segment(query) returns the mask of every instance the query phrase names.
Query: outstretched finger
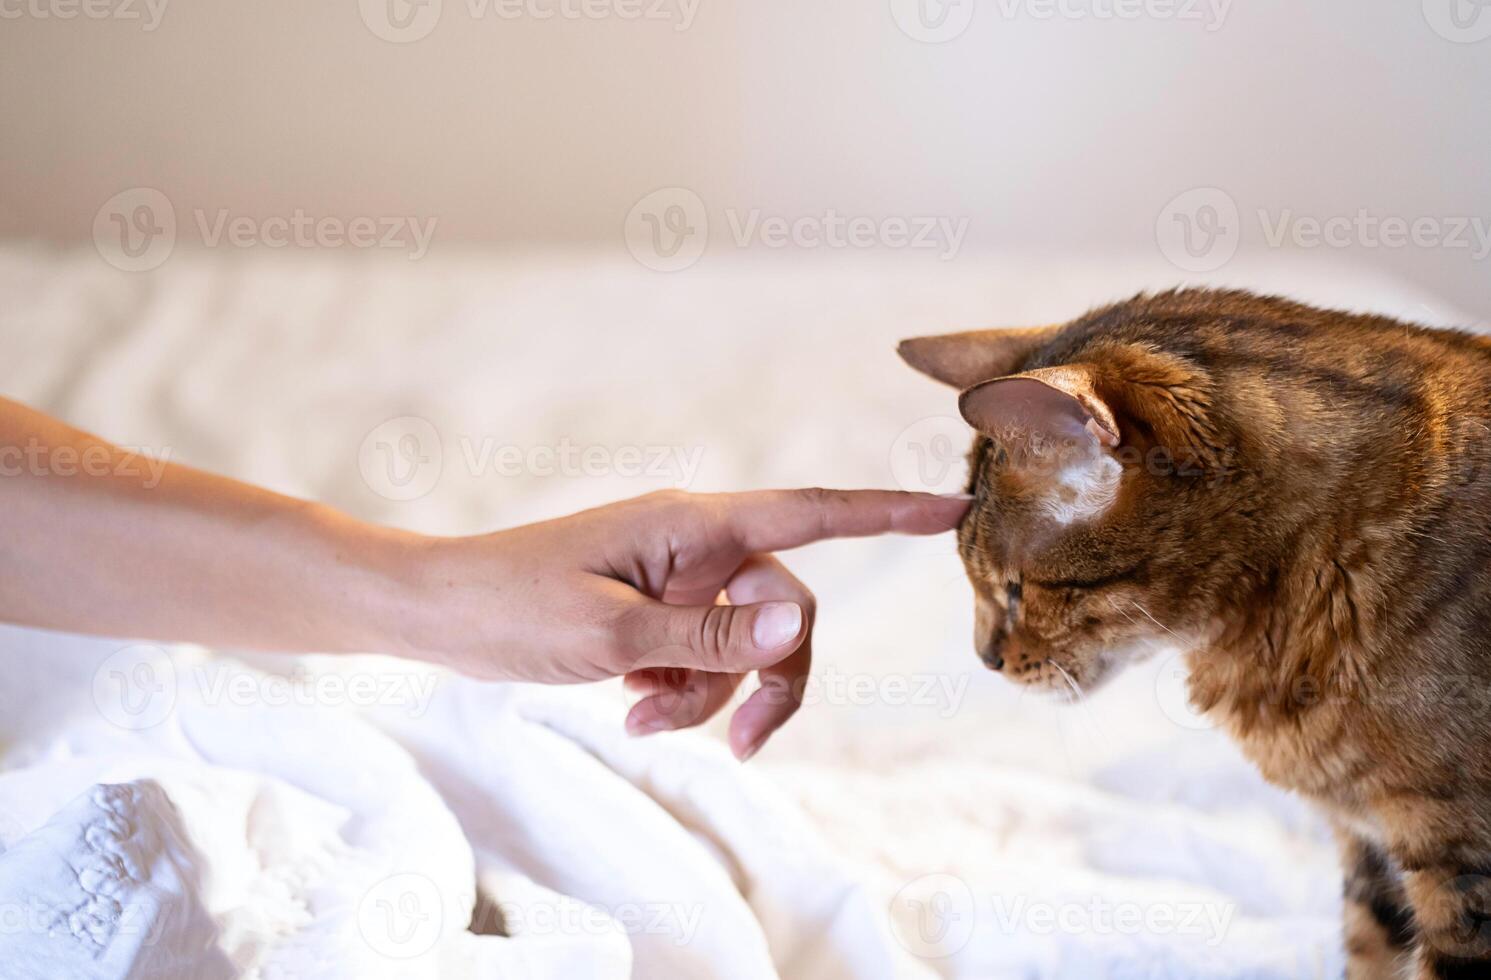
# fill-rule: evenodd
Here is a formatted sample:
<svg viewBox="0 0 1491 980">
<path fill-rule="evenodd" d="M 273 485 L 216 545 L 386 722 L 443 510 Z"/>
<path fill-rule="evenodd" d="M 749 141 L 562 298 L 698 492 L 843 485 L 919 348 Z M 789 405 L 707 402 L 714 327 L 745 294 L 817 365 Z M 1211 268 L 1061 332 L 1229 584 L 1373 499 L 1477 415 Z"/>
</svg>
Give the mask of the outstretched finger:
<svg viewBox="0 0 1491 980">
<path fill-rule="evenodd" d="M 724 517 L 733 535 L 747 553 L 766 553 L 794 548 L 828 538 L 869 536 L 889 533 L 936 534 L 956 528 L 969 507 L 969 498 L 963 495 L 944 497 L 931 494 L 873 490 L 851 490 L 793 489 L 722 495 Z"/>
</svg>

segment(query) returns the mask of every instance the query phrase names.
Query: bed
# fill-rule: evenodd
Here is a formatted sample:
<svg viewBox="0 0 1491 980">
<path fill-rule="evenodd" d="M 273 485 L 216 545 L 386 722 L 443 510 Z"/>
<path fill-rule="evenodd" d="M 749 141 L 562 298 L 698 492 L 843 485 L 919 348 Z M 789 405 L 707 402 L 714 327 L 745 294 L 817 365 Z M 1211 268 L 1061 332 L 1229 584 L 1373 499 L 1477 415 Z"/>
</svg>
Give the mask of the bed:
<svg viewBox="0 0 1491 980">
<path fill-rule="evenodd" d="M 565 690 L 477 684 L 383 657 L 290 657 L 0 629 L 0 957 L 10 976 L 968 978 L 1339 977 L 1339 879 L 1328 834 L 1299 802 L 1266 786 L 1221 735 L 1188 710 L 1180 661 L 1164 653 L 1081 701 L 1024 697 L 972 656 L 970 595 L 948 538 L 847 541 L 804 548 L 787 561 L 820 595 L 818 655 L 805 709 L 746 767 L 731 761 L 713 729 L 633 741 L 621 733 L 627 699 L 618 684 Z M 367 518 L 443 535 L 492 529 L 674 485 L 698 491 L 801 485 L 958 489 L 966 436 L 948 394 L 902 367 L 892 351 L 899 337 L 962 327 L 1049 323 L 1178 276 L 1149 257 L 815 258 L 805 261 L 709 257 L 684 273 L 656 273 L 617 253 L 437 251 L 421 262 L 251 250 L 180 251 L 150 273 L 119 273 L 91 249 L 0 248 L 0 391 L 130 446 L 331 503 Z M 1223 281 L 1445 325 L 1467 317 L 1371 271 L 1279 255 L 1233 260 Z M 150 576 L 152 555 L 100 556 L 126 574 Z"/>
</svg>

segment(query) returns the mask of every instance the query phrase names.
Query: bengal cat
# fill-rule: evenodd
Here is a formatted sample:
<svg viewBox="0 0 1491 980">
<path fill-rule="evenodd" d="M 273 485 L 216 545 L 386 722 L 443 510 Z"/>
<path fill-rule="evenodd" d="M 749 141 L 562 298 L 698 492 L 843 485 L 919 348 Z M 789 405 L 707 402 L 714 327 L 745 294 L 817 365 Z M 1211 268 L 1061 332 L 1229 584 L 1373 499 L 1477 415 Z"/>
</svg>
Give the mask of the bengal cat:
<svg viewBox="0 0 1491 980">
<path fill-rule="evenodd" d="M 1479 337 L 1232 291 L 1186 290 L 1136 297 L 1063 324 L 1039 329 L 980 331 L 907 340 L 899 350 L 911 366 L 960 390 L 959 411 L 977 432 L 970 456 L 972 508 L 959 530 L 959 547 L 976 595 L 976 647 L 984 663 L 1018 683 L 1051 690 L 1092 686 L 1158 643 L 1186 647 L 1191 701 L 1230 732 L 1267 778 L 1312 800 L 1333 823 L 1345 865 L 1347 977 L 1491 978 L 1491 344 Z"/>
</svg>

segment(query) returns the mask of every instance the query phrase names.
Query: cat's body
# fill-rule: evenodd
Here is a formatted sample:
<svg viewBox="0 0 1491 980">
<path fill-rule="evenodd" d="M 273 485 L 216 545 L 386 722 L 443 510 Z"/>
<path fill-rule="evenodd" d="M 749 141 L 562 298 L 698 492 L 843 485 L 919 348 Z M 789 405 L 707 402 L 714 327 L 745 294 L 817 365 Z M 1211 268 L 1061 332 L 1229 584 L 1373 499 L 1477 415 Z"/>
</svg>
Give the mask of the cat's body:
<svg viewBox="0 0 1491 980">
<path fill-rule="evenodd" d="M 974 506 L 960 531 L 960 547 L 978 598 L 978 649 L 985 662 L 1020 682 L 1045 687 L 1098 682 L 1138 649 L 1179 640 L 1189 648 L 1191 700 L 1223 725 L 1268 779 L 1316 802 L 1337 829 L 1346 866 L 1346 935 L 1351 977 L 1491 977 L 1491 346 L 1479 338 L 1233 292 L 1187 291 L 1137 298 L 1063 325 L 1034 331 L 990 331 L 909 341 L 901 352 L 914 366 L 960 388 L 962 412 L 981 434 L 972 451 Z"/>
</svg>

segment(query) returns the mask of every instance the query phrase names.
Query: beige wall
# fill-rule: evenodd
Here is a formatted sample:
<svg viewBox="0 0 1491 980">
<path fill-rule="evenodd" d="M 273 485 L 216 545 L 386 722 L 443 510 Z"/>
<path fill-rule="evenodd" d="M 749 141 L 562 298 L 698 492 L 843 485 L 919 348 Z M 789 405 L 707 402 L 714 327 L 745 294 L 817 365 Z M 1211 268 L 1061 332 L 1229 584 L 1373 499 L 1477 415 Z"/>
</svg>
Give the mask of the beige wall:
<svg viewBox="0 0 1491 980">
<path fill-rule="evenodd" d="M 106 16 L 58 18 L 85 0 L 0 0 L 0 237 L 86 242 L 101 203 L 136 185 L 161 189 L 179 210 L 255 215 L 413 215 L 439 218 L 437 246 L 588 241 L 619 248 L 626 211 L 647 190 L 677 184 L 696 190 L 722 231 L 725 212 L 968 217 L 968 249 L 1155 250 L 1156 219 L 1175 195 L 1197 186 L 1221 187 L 1240 208 L 1243 249 L 1269 247 L 1257 211 L 1328 219 L 1368 209 L 1375 217 L 1491 219 L 1491 40 L 1472 41 L 1491 13 L 1466 0 L 1116 0 L 1070 0 L 1046 18 L 1052 0 L 950 0 L 952 21 L 971 9 L 967 30 L 947 43 L 919 43 L 897 25 L 917 0 L 488 0 L 518 17 L 474 16 L 485 0 L 425 0 L 440 9 L 426 37 L 391 43 L 385 10 L 410 14 L 417 34 L 436 7 L 410 8 L 404 0 L 153 0 L 86 0 Z M 1491 260 L 1455 246 L 1368 247 L 1354 231 L 1351 248 L 1305 250 L 1300 261 L 1344 251 L 1435 287 L 1480 316 L 1491 316 Z M 611 16 L 541 19 L 540 12 L 587 9 Z M 656 6 L 661 19 L 622 20 L 617 13 Z M 1466 30 L 1447 28 L 1449 4 L 1459 4 Z M 1135 19 L 1100 16 L 1116 7 L 1150 13 Z"/>
</svg>

